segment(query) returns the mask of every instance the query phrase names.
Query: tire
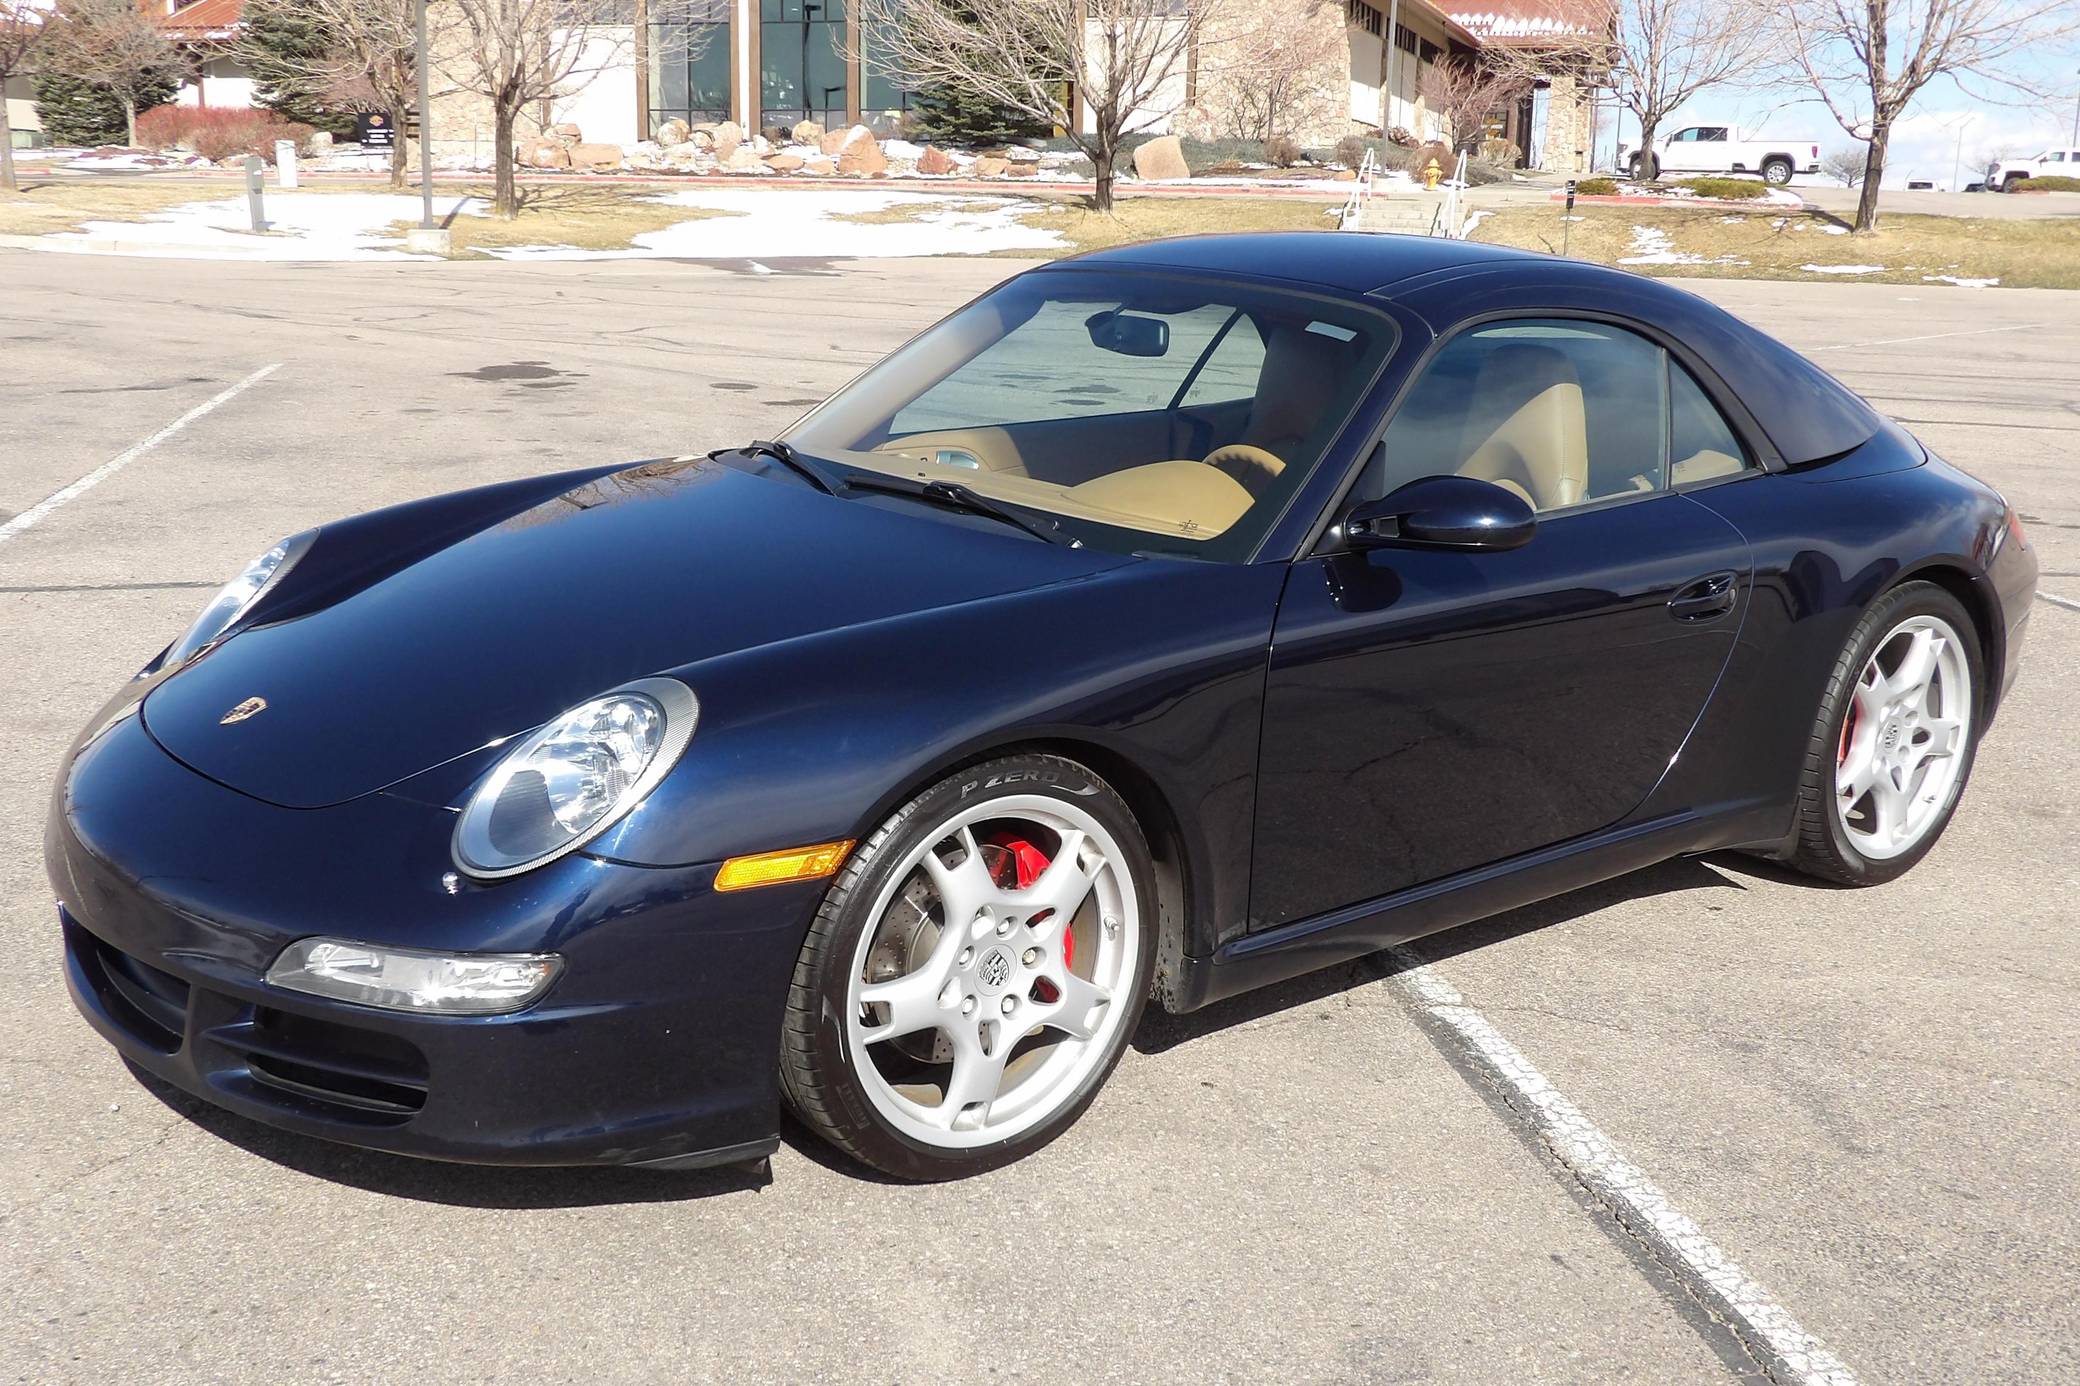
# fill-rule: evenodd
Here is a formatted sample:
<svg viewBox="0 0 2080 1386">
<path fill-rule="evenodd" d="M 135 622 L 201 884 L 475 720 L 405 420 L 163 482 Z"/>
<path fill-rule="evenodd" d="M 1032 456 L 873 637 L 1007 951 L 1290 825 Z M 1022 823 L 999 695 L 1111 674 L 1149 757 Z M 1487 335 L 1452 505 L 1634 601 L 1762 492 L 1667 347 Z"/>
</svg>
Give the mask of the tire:
<svg viewBox="0 0 2080 1386">
<path fill-rule="evenodd" d="M 1899 877 L 1928 853 L 1949 823 L 1972 769 L 1984 704 L 1985 675 L 1976 624 L 1954 596 L 1933 583 L 1912 580 L 1881 596 L 1856 626 L 1830 674 L 1813 727 L 1801 775 L 1795 835 L 1785 860 L 1800 872 L 1847 886 L 1875 885 Z M 1928 657 L 1935 669 L 1918 698 L 1898 687 L 1923 631 L 1935 638 Z M 1924 759 L 1905 767 L 1918 752 Z M 1947 742 L 1947 751 L 1927 749 Z M 1958 723 L 1947 735 L 1939 728 Z"/>
<path fill-rule="evenodd" d="M 2014 193 L 2021 185 L 2027 181 L 2029 175 L 2011 173 L 2006 176 L 1999 189 L 2004 193 Z"/>
<path fill-rule="evenodd" d="M 1060 756 L 1021 753 L 977 764 L 939 781 L 896 810 L 854 854 L 827 893 L 798 958 L 785 1012 L 780 1075 L 784 1096 L 807 1127 L 845 1153 L 901 1180 L 932 1181 L 965 1177 L 1012 1162 L 1056 1139 L 1088 1106 L 1122 1055 L 1145 1006 L 1154 969 L 1156 900 L 1147 841 L 1127 804 L 1092 771 Z"/>
<path fill-rule="evenodd" d="M 1781 187 L 1789 184 L 1795 170 L 1792 162 L 1781 157 L 1770 157 L 1763 162 L 1761 170 L 1764 181 L 1770 186 Z"/>
<path fill-rule="evenodd" d="M 1646 154 L 1634 154 L 1630 160 L 1632 175 L 1636 181 L 1656 181 L 1660 173 L 1658 161 Z"/>
</svg>

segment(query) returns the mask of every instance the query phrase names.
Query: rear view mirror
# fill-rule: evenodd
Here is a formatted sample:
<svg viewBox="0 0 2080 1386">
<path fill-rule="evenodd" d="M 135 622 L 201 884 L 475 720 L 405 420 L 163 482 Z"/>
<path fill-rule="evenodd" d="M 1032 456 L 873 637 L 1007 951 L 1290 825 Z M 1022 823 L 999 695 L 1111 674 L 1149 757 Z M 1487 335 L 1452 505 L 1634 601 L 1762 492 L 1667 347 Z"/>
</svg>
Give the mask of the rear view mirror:
<svg viewBox="0 0 2080 1386">
<path fill-rule="evenodd" d="M 1166 355 L 1169 344 L 1169 325 L 1160 318 L 1131 314 L 1122 309 L 1099 312 L 1085 321 L 1092 344 L 1100 349 L 1122 355 L 1140 357 L 1160 357 Z"/>
<path fill-rule="evenodd" d="M 1533 510 L 1519 495 L 1494 483 L 1470 477 L 1444 475 L 1419 478 L 1405 484 L 1384 498 L 1359 504 L 1347 514 L 1343 527 L 1347 543 L 1356 550 L 1399 545 L 1472 551 L 1497 551 L 1517 548 L 1531 540 L 1537 523 Z"/>
</svg>

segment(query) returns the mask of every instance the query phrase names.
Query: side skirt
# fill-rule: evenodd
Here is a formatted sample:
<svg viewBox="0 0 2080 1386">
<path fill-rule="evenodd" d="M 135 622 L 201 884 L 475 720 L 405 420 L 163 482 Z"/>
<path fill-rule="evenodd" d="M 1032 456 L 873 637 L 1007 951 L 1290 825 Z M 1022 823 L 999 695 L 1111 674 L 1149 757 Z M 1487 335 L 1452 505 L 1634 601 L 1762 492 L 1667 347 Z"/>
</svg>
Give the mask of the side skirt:
<svg viewBox="0 0 2080 1386">
<path fill-rule="evenodd" d="M 1592 885 L 1684 854 L 1771 843 L 1784 836 L 1786 813 L 1773 806 L 1744 804 L 1708 811 L 1688 810 L 1610 829 L 1235 940 L 1208 957 L 1183 957 L 1175 985 L 1163 998 L 1166 1010 L 1180 1014 L 1431 934 Z"/>
</svg>

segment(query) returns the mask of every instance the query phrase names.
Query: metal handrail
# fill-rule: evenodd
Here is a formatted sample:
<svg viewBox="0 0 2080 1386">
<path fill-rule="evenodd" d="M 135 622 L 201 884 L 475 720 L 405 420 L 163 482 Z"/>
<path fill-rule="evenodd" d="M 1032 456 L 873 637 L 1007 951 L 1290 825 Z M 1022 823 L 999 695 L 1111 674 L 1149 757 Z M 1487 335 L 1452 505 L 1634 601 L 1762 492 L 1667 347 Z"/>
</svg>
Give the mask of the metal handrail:
<svg viewBox="0 0 2080 1386">
<path fill-rule="evenodd" d="M 1350 195 L 1338 212 L 1338 230 L 1348 230 L 1360 221 L 1365 204 L 1371 196 L 1377 165 L 1374 151 L 1369 145 L 1365 150 L 1357 174 L 1357 179 Z"/>
</svg>

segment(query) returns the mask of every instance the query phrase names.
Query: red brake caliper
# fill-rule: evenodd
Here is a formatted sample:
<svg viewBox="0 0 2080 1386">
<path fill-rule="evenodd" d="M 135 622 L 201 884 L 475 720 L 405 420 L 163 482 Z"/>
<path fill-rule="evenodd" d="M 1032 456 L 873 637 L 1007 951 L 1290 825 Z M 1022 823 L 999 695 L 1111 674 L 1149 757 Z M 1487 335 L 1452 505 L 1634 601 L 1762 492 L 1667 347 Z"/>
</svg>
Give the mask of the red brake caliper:
<svg viewBox="0 0 2080 1386">
<path fill-rule="evenodd" d="M 1853 701 L 1845 717 L 1838 750 L 1837 766 L 1845 763 L 1854 729 L 1858 719 L 1857 705 Z"/>
<path fill-rule="evenodd" d="M 1021 890 L 1031 889 L 1050 864 L 1050 858 L 1027 839 L 1008 831 L 992 835 L 985 840 L 987 844 L 1002 848 L 1006 854 L 996 873 L 998 886 Z M 1073 964 L 1074 938 L 1065 926 L 1061 934 L 1062 961 L 1065 968 Z"/>
</svg>

